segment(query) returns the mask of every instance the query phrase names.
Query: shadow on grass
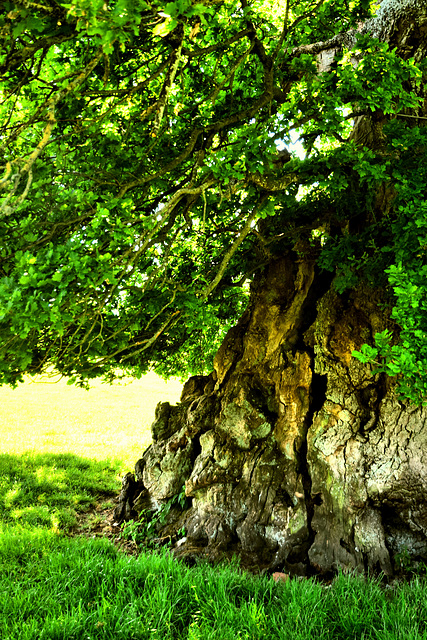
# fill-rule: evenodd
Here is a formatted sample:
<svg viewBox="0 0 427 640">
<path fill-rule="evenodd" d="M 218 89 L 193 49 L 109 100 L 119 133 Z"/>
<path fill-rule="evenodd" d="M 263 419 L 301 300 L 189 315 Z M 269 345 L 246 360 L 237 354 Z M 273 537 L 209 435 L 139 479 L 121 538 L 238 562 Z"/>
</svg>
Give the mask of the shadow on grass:
<svg viewBox="0 0 427 640">
<path fill-rule="evenodd" d="M 15 524 L 32 527 L 46 527 L 65 531 L 76 525 L 76 513 L 87 510 L 101 497 L 116 494 L 121 486 L 118 475 L 120 465 L 118 461 L 101 461 L 80 457 L 71 453 L 58 454 L 29 452 L 21 455 L 11 454 L 0 454 L 0 518 L 5 525 Z"/>
</svg>

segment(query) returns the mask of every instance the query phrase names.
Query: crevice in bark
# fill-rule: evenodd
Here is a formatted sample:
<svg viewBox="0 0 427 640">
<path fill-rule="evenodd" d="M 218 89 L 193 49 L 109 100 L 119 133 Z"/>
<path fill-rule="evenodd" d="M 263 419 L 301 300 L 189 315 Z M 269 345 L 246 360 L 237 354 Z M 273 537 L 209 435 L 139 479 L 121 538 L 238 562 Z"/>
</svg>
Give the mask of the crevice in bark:
<svg viewBox="0 0 427 640">
<path fill-rule="evenodd" d="M 114 521 L 118 523 L 122 522 L 124 520 L 129 520 L 138 516 L 137 512 L 134 508 L 134 501 L 139 498 L 141 494 L 145 493 L 144 488 L 141 482 L 135 479 L 135 474 L 128 472 L 122 479 L 122 487 L 114 513 Z"/>
<path fill-rule="evenodd" d="M 259 411 L 267 420 L 273 428 L 278 418 L 275 395 L 275 389 L 274 385 L 270 385 L 262 384 L 261 381 L 254 378 L 248 392 L 247 398 L 251 405 Z"/>
<path fill-rule="evenodd" d="M 200 433 L 195 436 L 194 437 L 192 441 L 193 447 L 191 455 L 191 466 L 193 467 L 195 462 L 197 458 L 202 452 L 202 448 L 200 440 L 201 433 Z"/>
<path fill-rule="evenodd" d="M 376 402 L 374 406 L 375 418 L 376 416 L 375 424 L 377 425 L 379 421 L 381 412 L 381 405 L 384 399 L 386 398 L 388 391 L 387 377 L 385 373 L 381 373 L 378 377 L 377 386 L 377 398 Z"/>
<path fill-rule="evenodd" d="M 217 361 L 221 359 L 221 365 L 224 366 L 224 360 L 229 361 L 225 368 L 225 372 L 219 382 L 219 387 L 224 388 L 234 373 L 240 361 L 243 351 L 243 337 L 247 330 L 250 323 L 253 303 L 250 299 L 248 306 L 236 325 L 229 330 L 226 335 L 214 359 L 215 379 L 216 382 Z"/>
<path fill-rule="evenodd" d="M 341 546 L 347 553 L 352 554 L 354 550 L 351 545 L 342 538 L 340 540 L 340 544 Z"/>
<path fill-rule="evenodd" d="M 363 563 L 364 571 L 365 574 L 368 574 L 369 570 L 369 564 L 368 555 L 367 553 L 363 551 L 362 554 Z"/>
<path fill-rule="evenodd" d="M 307 458 L 307 441 L 305 438 L 298 451 L 294 451 L 298 462 L 297 472 L 301 475 L 304 494 L 304 499 L 306 507 L 308 537 L 300 552 L 299 558 L 295 553 L 288 554 L 287 563 L 292 563 L 301 562 L 306 565 L 308 571 L 309 570 L 310 562 L 308 554 L 309 549 L 313 543 L 315 536 L 315 532 L 312 527 L 312 521 L 314 513 L 314 506 L 312 494 L 312 482 L 308 467 Z"/>
<path fill-rule="evenodd" d="M 381 414 L 381 405 L 387 394 L 388 390 L 386 376 L 385 374 L 379 374 L 374 382 L 361 388 L 355 389 L 354 393 L 358 403 L 358 413 L 360 422 L 358 432 L 365 439 L 367 434 L 372 431 L 378 426 Z"/>
<path fill-rule="evenodd" d="M 308 574 L 315 574 L 315 570 L 311 568 L 308 552 L 315 539 L 316 532 L 312 526 L 315 506 L 322 505 L 322 497 L 320 493 L 312 494 L 312 482 L 307 457 L 307 433 L 313 423 L 314 416 L 322 407 L 326 400 L 327 380 L 327 376 L 313 373 L 310 395 L 310 407 L 305 419 L 304 432 L 304 437 L 299 448 L 295 448 L 295 455 L 297 462 L 297 473 L 301 476 L 307 517 L 307 526 L 308 536 L 305 542 L 300 548 L 290 553 L 286 562 L 290 564 L 299 563 L 306 565 Z M 312 369 L 314 372 L 314 355 L 312 352 Z"/>
<path fill-rule="evenodd" d="M 252 467 L 250 472 L 248 485 L 250 486 L 252 484 L 253 476 L 259 461 L 263 455 L 266 449 L 266 447 L 259 446 L 257 451 L 255 448 L 255 452 L 252 461 Z"/>
<path fill-rule="evenodd" d="M 355 391 L 355 395 L 357 399 L 359 407 L 359 413 L 360 419 L 359 432 L 362 437 L 366 437 L 366 434 L 377 425 L 372 419 L 372 413 L 371 409 L 372 403 L 372 397 L 376 392 L 374 385 L 369 385 L 361 389 Z"/>
<path fill-rule="evenodd" d="M 330 288 L 336 274 L 316 269 L 316 273 L 301 309 L 300 318 L 298 329 L 298 336 L 293 349 L 294 351 L 298 350 L 305 351 L 308 347 L 305 333 L 306 334 L 315 322 L 317 317 L 317 304 Z M 314 351 L 309 347 L 311 355 L 314 359 Z"/>
<path fill-rule="evenodd" d="M 327 382 L 327 376 L 315 373 L 314 372 L 312 378 L 310 411 L 311 415 L 308 417 L 312 420 L 315 414 L 321 409 L 323 405 L 326 400 Z M 313 369 L 314 367 L 314 358 L 313 360 Z"/>
</svg>

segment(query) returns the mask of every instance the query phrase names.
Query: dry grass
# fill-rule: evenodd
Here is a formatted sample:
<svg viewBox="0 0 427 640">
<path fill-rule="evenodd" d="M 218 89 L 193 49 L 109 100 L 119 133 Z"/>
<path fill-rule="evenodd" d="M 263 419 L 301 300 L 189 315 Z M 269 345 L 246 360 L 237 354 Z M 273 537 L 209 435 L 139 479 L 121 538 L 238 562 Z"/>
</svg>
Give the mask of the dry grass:
<svg viewBox="0 0 427 640">
<path fill-rule="evenodd" d="M 151 373 L 141 379 L 111 386 L 95 381 L 89 391 L 66 385 L 65 379 L 55 383 L 50 381 L 30 380 L 16 389 L 0 386 L 0 453 L 20 454 L 25 452 L 44 453 L 72 453 L 84 457 L 98 460 L 117 459 L 123 462 L 121 472 L 129 471 L 151 441 L 150 428 L 157 403 L 161 401 L 175 403 L 179 400 L 182 384 L 176 380 L 165 381 Z"/>
</svg>

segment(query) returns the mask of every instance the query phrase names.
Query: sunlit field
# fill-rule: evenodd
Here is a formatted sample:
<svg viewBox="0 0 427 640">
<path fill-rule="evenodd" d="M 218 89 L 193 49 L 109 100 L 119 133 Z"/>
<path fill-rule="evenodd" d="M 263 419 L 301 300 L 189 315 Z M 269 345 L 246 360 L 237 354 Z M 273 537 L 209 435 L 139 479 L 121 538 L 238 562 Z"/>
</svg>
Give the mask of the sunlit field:
<svg viewBox="0 0 427 640">
<path fill-rule="evenodd" d="M 151 373 L 141 379 L 112 385 L 94 381 L 90 391 L 67 385 L 65 378 L 56 383 L 49 379 L 30 379 L 15 389 L 0 386 L 0 453 L 20 454 L 26 452 L 49 453 L 70 453 L 98 460 L 114 459 L 121 462 L 121 472 L 129 471 L 151 441 L 150 426 L 154 418 L 155 408 L 159 401 L 179 402 L 182 385 L 178 380 L 165 381 Z"/>
</svg>

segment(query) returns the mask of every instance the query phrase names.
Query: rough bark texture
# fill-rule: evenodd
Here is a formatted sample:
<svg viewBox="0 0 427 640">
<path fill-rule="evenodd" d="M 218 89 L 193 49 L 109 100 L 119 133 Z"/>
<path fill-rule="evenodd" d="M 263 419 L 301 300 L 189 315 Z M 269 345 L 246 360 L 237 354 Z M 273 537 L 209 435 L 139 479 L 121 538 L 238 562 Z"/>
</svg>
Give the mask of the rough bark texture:
<svg viewBox="0 0 427 640">
<path fill-rule="evenodd" d="M 209 377 L 193 377 L 185 384 L 180 405 L 159 404 L 152 427 L 153 443 L 135 467 L 135 481 L 127 476 L 116 518 L 134 515 L 146 508 L 154 510 L 180 492 L 183 485 L 191 506 L 185 511 L 171 510 L 165 534 L 185 526 L 186 540 L 178 546 L 178 554 L 200 554 L 212 558 L 236 552 L 242 553 L 245 563 L 298 574 L 327 573 L 341 568 L 378 569 L 390 575 L 398 554 L 406 554 L 415 559 L 427 559 L 427 438 L 426 411 L 400 405 L 388 380 L 371 376 L 366 367 L 350 356 L 352 351 L 385 327 L 374 291 L 357 291 L 345 300 L 334 292 L 325 276 L 316 274 L 315 263 L 294 254 L 272 263 L 253 288 L 250 307 L 237 326 L 230 331 L 215 359 L 215 371 Z"/>
<path fill-rule="evenodd" d="M 212 375 L 192 378 L 185 384 L 180 405 L 159 404 L 152 427 L 153 443 L 124 481 L 115 519 L 131 518 L 145 509 L 154 511 L 185 488 L 188 505 L 184 510 L 172 508 L 162 532 L 172 534 L 185 526 L 186 537 L 177 543 L 176 554 L 200 554 L 213 559 L 238 551 L 246 565 L 297 574 L 330 573 L 339 568 L 393 572 L 400 555 L 413 560 L 427 560 L 427 410 L 399 403 L 391 379 L 374 375 L 350 354 L 387 327 L 387 314 L 381 311 L 381 293 L 361 288 L 346 296 L 339 296 L 331 285 L 331 278 L 318 272 L 309 248 L 302 245 L 271 263 L 254 282 L 248 310 L 227 336 L 216 357 Z M 414 0 L 383 0 L 378 19 L 369 25 L 374 34 L 418 59 L 426 54 L 427 15 L 425 3 Z M 382 146 L 382 120 L 365 118 L 356 123 L 354 139 L 374 147 Z M 379 207 L 387 206 L 387 193 Z"/>
</svg>

